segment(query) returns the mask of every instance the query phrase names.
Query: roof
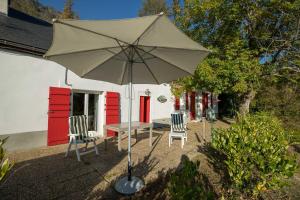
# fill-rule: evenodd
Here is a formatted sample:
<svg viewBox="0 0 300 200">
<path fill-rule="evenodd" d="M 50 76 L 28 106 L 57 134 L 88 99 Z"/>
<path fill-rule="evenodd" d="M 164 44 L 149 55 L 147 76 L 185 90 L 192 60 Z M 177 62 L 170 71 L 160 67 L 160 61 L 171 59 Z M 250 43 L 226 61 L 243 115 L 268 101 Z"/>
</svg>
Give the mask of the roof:
<svg viewBox="0 0 300 200">
<path fill-rule="evenodd" d="M 52 37 L 52 24 L 43 20 L 36 18 L 21 12 L 15 9 L 10 8 L 7 16 L 0 13 L 0 48 L 5 48 L 25 52 L 39 55 L 43 55 L 51 45 Z"/>
</svg>

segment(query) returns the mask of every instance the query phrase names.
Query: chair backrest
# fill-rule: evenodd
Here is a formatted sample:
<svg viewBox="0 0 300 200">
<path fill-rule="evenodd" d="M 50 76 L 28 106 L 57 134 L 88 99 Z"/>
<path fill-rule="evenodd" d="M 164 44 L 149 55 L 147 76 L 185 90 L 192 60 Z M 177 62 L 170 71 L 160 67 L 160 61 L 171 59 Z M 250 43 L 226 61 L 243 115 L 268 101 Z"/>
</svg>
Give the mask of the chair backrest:
<svg viewBox="0 0 300 200">
<path fill-rule="evenodd" d="M 185 127 L 183 113 L 174 113 L 172 114 L 171 115 L 171 129 L 174 131 L 185 131 Z"/>
<path fill-rule="evenodd" d="M 79 115 L 77 116 L 70 116 L 69 119 L 69 132 L 72 134 L 77 134 L 79 135 L 79 139 L 82 139 L 90 136 L 88 134 L 87 121 L 87 117 L 84 115 Z"/>
</svg>

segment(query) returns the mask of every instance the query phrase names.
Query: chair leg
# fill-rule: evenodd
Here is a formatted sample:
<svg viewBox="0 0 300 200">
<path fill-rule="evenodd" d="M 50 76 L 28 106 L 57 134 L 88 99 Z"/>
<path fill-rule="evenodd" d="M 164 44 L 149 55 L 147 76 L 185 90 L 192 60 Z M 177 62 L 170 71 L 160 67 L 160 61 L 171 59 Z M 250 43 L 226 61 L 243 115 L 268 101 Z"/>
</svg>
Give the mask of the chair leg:
<svg viewBox="0 0 300 200">
<path fill-rule="evenodd" d="M 181 137 L 181 147 L 183 150 L 184 141 L 184 137 Z"/>
<path fill-rule="evenodd" d="M 70 139 L 69 143 L 66 154 L 65 153 L 65 157 L 67 157 L 72 145 L 72 139 Z"/>
<path fill-rule="evenodd" d="M 88 147 L 88 142 L 86 142 L 85 151 L 87 151 Z"/>
<path fill-rule="evenodd" d="M 171 136 L 169 134 L 169 148 L 171 145 Z"/>
<path fill-rule="evenodd" d="M 80 163 L 81 160 L 80 157 L 80 153 L 78 148 L 76 140 L 75 141 L 75 147 L 76 151 L 77 159 Z"/>
<path fill-rule="evenodd" d="M 98 148 L 97 149 L 96 141 L 93 141 L 94 145 L 94 150 L 95 148 L 96 155 L 99 155 Z"/>
</svg>

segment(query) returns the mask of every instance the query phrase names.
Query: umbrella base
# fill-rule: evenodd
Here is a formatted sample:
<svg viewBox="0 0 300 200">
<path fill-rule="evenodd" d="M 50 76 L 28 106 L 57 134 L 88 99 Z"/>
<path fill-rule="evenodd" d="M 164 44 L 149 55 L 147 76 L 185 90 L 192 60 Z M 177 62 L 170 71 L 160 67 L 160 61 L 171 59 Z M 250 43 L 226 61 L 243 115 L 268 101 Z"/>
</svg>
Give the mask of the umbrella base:
<svg viewBox="0 0 300 200">
<path fill-rule="evenodd" d="M 144 186 L 144 182 L 140 178 L 133 176 L 132 175 L 131 181 L 128 181 L 128 177 L 126 176 L 118 180 L 115 184 L 115 190 L 120 193 L 126 195 L 131 195 L 141 190 Z"/>
</svg>

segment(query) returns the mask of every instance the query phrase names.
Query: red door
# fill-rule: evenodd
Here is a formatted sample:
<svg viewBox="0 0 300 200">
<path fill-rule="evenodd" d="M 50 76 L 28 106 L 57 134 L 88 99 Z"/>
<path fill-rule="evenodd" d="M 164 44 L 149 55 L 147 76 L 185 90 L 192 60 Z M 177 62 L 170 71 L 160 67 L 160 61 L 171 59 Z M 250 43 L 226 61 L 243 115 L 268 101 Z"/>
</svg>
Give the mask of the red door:
<svg viewBox="0 0 300 200">
<path fill-rule="evenodd" d="M 195 92 L 191 92 L 190 95 L 190 119 L 193 120 L 195 119 L 195 99 L 196 93 Z"/>
<path fill-rule="evenodd" d="M 106 97 L 106 124 L 110 124 L 119 123 L 120 121 L 120 97 L 119 93 L 115 92 L 107 92 Z M 107 136 L 110 137 L 112 137 L 117 136 L 117 132 L 109 130 L 107 132 Z"/>
<path fill-rule="evenodd" d="M 186 110 L 189 110 L 189 101 L 188 92 L 186 92 L 185 95 L 185 102 L 186 106 L 185 104 Z"/>
<path fill-rule="evenodd" d="M 48 146 L 51 146 L 59 144 L 63 144 L 68 142 L 68 133 L 69 131 L 68 118 L 70 114 L 70 102 L 71 90 L 68 88 L 62 88 L 50 87 L 49 90 L 49 97 L 48 118 L 48 132 L 47 137 L 48 135 L 47 142 Z"/>
<path fill-rule="evenodd" d="M 206 111 L 208 107 L 208 93 L 202 93 L 202 116 L 206 116 Z"/>
<path fill-rule="evenodd" d="M 140 122 L 145 122 L 149 123 L 150 119 L 150 97 L 146 96 L 140 96 Z"/>
<path fill-rule="evenodd" d="M 175 97 L 175 104 L 174 105 L 175 111 L 180 110 L 180 98 L 179 97 Z"/>
</svg>

